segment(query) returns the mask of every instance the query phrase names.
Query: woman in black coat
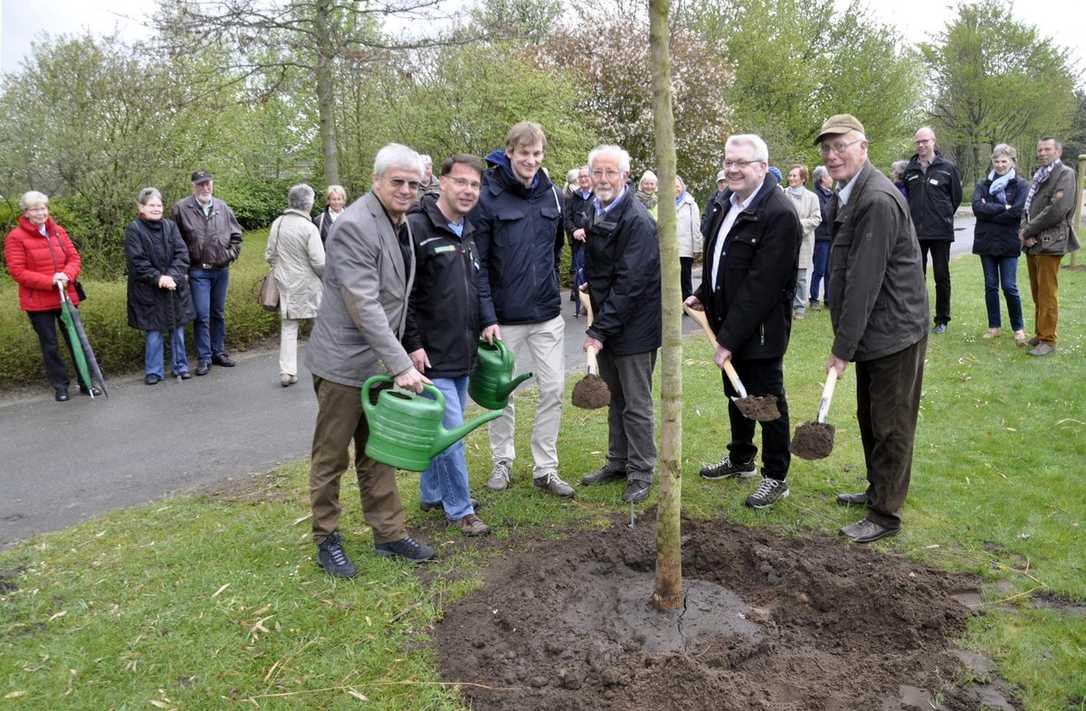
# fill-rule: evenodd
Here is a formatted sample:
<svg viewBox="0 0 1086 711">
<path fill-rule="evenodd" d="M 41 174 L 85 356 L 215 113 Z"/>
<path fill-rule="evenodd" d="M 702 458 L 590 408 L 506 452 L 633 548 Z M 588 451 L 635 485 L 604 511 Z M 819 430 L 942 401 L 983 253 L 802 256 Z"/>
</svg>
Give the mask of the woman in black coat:
<svg viewBox="0 0 1086 711">
<path fill-rule="evenodd" d="M 144 372 L 146 385 L 155 385 L 164 378 L 163 355 L 163 332 L 171 333 L 172 373 L 186 380 L 190 378 L 184 340 L 184 326 L 196 317 L 187 278 L 189 263 L 188 251 L 175 222 L 163 218 L 163 206 L 160 192 L 154 188 L 146 188 L 140 191 L 138 198 L 139 217 L 127 226 L 125 234 L 125 248 L 128 276 L 127 309 L 129 326 L 146 332 Z"/>
<path fill-rule="evenodd" d="M 1016 175 L 1016 150 L 1007 144 L 999 144 L 993 150 L 991 161 L 993 169 L 986 178 L 977 182 L 972 199 L 972 208 L 976 221 L 972 252 L 980 256 L 984 275 L 988 329 L 983 335 L 984 339 L 999 336 L 1001 325 L 999 291 L 1002 286 L 1016 345 L 1023 346 L 1028 342 L 1024 330 L 1020 295 L 1016 284 L 1017 262 L 1021 247 L 1018 236 L 1018 228 L 1029 187 L 1026 181 Z"/>
</svg>

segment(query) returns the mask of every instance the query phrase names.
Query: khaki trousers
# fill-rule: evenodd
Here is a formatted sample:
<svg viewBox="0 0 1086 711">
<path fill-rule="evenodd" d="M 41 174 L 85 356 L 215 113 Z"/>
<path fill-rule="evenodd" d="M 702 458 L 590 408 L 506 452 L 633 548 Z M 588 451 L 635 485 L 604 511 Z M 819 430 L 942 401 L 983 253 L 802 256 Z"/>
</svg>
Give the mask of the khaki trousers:
<svg viewBox="0 0 1086 711">
<path fill-rule="evenodd" d="M 355 464 L 365 521 L 373 529 L 374 544 L 396 541 L 405 537 L 405 515 L 396 484 L 394 469 L 365 456 L 364 452 L 368 434 L 368 424 L 361 408 L 361 388 L 345 386 L 314 376 L 314 389 L 317 395 L 318 411 L 311 456 L 310 487 L 313 538 L 318 544 L 338 528 L 341 506 L 339 502 L 340 478 L 349 465 L 348 447 L 353 438 L 355 446 Z"/>
<path fill-rule="evenodd" d="M 1062 255 L 1027 255 L 1027 262 L 1031 293 L 1035 306 L 1035 332 L 1037 340 L 1055 347 L 1058 316 L 1058 277 Z"/>
</svg>

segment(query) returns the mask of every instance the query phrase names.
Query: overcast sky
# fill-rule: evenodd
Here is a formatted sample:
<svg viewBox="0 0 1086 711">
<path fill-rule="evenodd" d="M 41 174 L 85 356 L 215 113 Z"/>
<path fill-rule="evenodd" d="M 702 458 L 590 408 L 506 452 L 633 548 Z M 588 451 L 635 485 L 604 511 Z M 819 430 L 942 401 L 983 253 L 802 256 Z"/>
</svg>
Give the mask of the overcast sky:
<svg viewBox="0 0 1086 711">
<path fill-rule="evenodd" d="M 28 51 L 32 40 L 45 32 L 54 35 L 75 33 L 86 27 L 97 34 L 107 34 L 117 29 L 125 39 L 139 39 L 146 31 L 141 25 L 147 11 L 154 6 L 154 0 L 0 0 L 0 71 L 14 71 Z M 1080 77 L 1086 74 L 1086 44 L 1077 36 L 1086 26 L 1086 3 L 1082 0 L 1028 0 L 1015 4 L 1014 15 L 1033 25 L 1062 45 L 1071 48 L 1077 61 Z M 956 3 L 948 0 L 865 0 L 875 17 L 888 24 L 896 25 L 909 42 L 919 42 L 936 35 L 953 14 Z M 847 7 L 849 0 L 834 0 L 839 8 Z"/>
</svg>

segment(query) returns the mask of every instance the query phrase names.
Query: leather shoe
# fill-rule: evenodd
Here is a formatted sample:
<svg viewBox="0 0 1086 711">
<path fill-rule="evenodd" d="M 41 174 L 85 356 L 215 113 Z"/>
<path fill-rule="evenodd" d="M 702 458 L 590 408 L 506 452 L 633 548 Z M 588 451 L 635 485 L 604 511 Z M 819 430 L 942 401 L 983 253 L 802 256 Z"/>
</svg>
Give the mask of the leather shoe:
<svg viewBox="0 0 1086 711">
<path fill-rule="evenodd" d="M 896 535 L 900 532 L 900 528 L 888 528 L 865 519 L 843 527 L 839 531 L 855 543 L 869 543 L 884 537 Z"/>
<path fill-rule="evenodd" d="M 648 498 L 651 488 L 651 482 L 638 480 L 627 480 L 625 491 L 623 495 L 623 501 L 627 503 L 636 503 L 641 502 Z"/>
<path fill-rule="evenodd" d="M 214 355 L 212 359 L 213 364 L 223 367 L 233 367 L 237 364 L 225 353 L 217 355 Z"/>
<path fill-rule="evenodd" d="M 836 495 L 836 503 L 843 506 L 858 505 L 860 506 L 867 505 L 868 501 L 868 497 L 866 492 L 860 492 L 858 493 L 844 493 Z"/>
<path fill-rule="evenodd" d="M 144 380 L 146 385 L 152 386 L 160 382 L 162 378 L 156 374 L 147 374 Z"/>
<path fill-rule="evenodd" d="M 606 466 L 601 468 L 597 471 L 586 475 L 581 478 L 580 483 L 587 486 L 592 485 L 603 484 L 626 479 L 626 472 L 623 470 L 608 469 Z"/>
<path fill-rule="evenodd" d="M 70 399 L 69 393 L 67 387 L 56 387 L 55 390 L 55 400 L 59 402 L 64 402 Z"/>
<path fill-rule="evenodd" d="M 208 374 L 210 366 L 208 362 L 204 361 L 199 361 L 194 373 L 198 376 L 203 376 Z"/>
<path fill-rule="evenodd" d="M 96 386 L 91 386 L 88 390 L 88 388 L 80 384 L 79 391 L 81 395 L 91 396 L 98 397 L 102 395 L 101 390 Z"/>
</svg>

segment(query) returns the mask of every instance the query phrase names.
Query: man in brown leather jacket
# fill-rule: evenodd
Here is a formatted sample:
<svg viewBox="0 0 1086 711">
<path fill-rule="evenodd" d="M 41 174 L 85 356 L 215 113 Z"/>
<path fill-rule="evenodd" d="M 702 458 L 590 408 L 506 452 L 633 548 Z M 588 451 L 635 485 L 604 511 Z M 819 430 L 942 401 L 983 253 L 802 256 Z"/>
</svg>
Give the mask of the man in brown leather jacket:
<svg viewBox="0 0 1086 711">
<path fill-rule="evenodd" d="M 830 308 L 834 339 L 826 368 L 842 376 L 850 360 L 856 363 L 857 416 L 865 454 L 868 484 L 866 492 L 838 495 L 837 502 L 843 505 L 864 505 L 868 509 L 865 518 L 840 530 L 854 542 L 867 543 L 900 531 L 902 509 L 910 481 L 913 446 L 920 400 L 929 311 L 920 250 L 906 203 L 897 188 L 869 163 L 863 125 L 852 115 L 842 114 L 826 119 L 817 139 L 828 172 L 840 187 L 827 210 L 832 234 L 830 265 Z"/>
</svg>

